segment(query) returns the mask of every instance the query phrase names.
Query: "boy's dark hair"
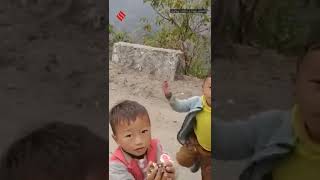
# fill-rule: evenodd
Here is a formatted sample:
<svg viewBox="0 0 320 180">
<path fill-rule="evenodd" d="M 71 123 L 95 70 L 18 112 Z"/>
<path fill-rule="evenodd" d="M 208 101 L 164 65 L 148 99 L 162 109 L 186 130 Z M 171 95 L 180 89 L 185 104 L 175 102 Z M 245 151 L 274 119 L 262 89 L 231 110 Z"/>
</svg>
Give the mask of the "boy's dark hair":
<svg viewBox="0 0 320 180">
<path fill-rule="evenodd" d="M 77 125 L 70 125 L 60 122 L 54 122 L 35 130 L 29 134 L 13 143 L 3 155 L 1 159 L 0 172 L 0 179 L 11 180 L 85 180 L 90 177 L 96 179 L 106 179 L 107 175 L 106 171 L 107 167 L 106 157 L 107 149 L 107 142 L 102 138 L 89 131 L 87 128 Z"/>
<path fill-rule="evenodd" d="M 126 100 L 125 100 L 116 105 L 110 110 L 109 117 L 110 124 L 112 129 L 113 133 L 116 133 L 116 128 L 114 128 L 122 122 L 126 122 L 129 123 L 135 121 L 138 116 L 140 116 L 147 115 L 149 118 L 146 108 L 140 104 L 134 101 Z"/>
<path fill-rule="evenodd" d="M 298 60 L 296 70 L 298 72 L 300 71 L 300 67 L 306 55 L 310 52 L 316 50 L 320 50 L 320 42 L 313 42 L 311 43 L 306 45 L 302 54 Z"/>
<path fill-rule="evenodd" d="M 300 67 L 303 62 L 306 55 L 310 52 L 316 50 L 320 50 L 320 34 L 319 36 L 320 28 L 319 29 L 318 25 L 311 27 L 309 33 L 308 32 L 308 37 L 301 54 L 299 58 L 298 59 L 296 67 L 296 72 L 298 73 L 300 71 Z"/>
</svg>

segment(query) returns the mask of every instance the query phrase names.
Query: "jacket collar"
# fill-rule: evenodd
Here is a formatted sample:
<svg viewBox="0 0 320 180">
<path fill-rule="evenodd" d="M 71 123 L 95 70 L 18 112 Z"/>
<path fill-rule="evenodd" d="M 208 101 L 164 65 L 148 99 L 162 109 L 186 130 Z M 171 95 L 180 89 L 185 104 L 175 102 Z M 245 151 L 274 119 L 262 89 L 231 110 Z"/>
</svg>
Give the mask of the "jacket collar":
<svg viewBox="0 0 320 180">
<path fill-rule="evenodd" d="M 198 99 L 197 97 L 197 101 L 194 102 L 190 112 L 199 111 L 197 110 L 202 110 L 203 108 L 202 100 L 202 96 L 201 95 Z"/>
<path fill-rule="evenodd" d="M 273 167 L 273 163 L 259 163 L 263 161 L 267 161 L 271 162 L 285 156 L 292 151 L 294 147 L 297 140 L 294 135 L 294 131 L 292 125 L 292 118 L 291 111 L 287 111 L 289 112 L 284 113 L 281 119 L 282 121 L 280 126 L 276 129 L 271 137 L 265 145 L 263 149 L 255 153 L 247 165 L 244 169 L 240 176 L 240 179 L 250 179 L 253 170 L 258 171 L 261 177 L 271 172 Z"/>
<path fill-rule="evenodd" d="M 268 145 L 272 146 L 273 145 L 287 145 L 292 147 L 294 146 L 297 139 L 296 140 L 296 136 L 294 136 L 293 123 L 292 125 L 293 117 L 291 111 L 289 111 L 283 114 L 283 120 L 281 126 L 277 129 L 275 133 L 271 138 Z"/>
<path fill-rule="evenodd" d="M 264 149 L 263 150 L 258 152 L 254 155 L 252 160 L 255 161 L 259 161 L 266 158 L 274 156 L 281 155 L 280 156 L 288 153 L 293 149 L 297 140 L 295 136 L 294 137 L 294 133 L 292 125 L 292 116 L 291 111 L 285 113 L 283 119 L 281 126 L 278 128 L 266 144 Z"/>
<path fill-rule="evenodd" d="M 150 143 L 150 145 L 145 155 L 148 161 L 153 161 L 154 163 L 157 159 L 156 155 L 157 153 L 157 149 L 158 143 L 159 143 L 157 139 L 152 139 Z M 118 147 L 114 153 L 114 158 L 117 159 L 123 163 L 127 165 L 131 163 L 133 159 L 131 158 L 129 154 L 128 154 L 124 151 L 123 151 L 121 147 Z"/>
</svg>

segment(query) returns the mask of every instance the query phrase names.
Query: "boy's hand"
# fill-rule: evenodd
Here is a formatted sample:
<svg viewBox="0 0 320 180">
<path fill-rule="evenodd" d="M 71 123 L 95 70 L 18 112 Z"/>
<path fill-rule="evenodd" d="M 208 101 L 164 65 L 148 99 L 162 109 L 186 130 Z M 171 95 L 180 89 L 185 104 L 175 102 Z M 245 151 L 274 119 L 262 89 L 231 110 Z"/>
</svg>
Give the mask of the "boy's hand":
<svg viewBox="0 0 320 180">
<path fill-rule="evenodd" d="M 170 99 L 172 95 L 172 94 L 169 89 L 169 86 L 168 81 L 164 81 L 162 87 L 164 94 L 167 99 Z"/>
<path fill-rule="evenodd" d="M 164 163 L 164 172 L 162 180 L 175 180 L 175 169 L 172 163 L 173 162 L 167 161 L 165 162 Z"/>
<path fill-rule="evenodd" d="M 187 149 L 194 151 L 197 151 L 196 147 L 197 143 L 196 142 L 193 138 L 188 138 L 190 139 L 187 139 L 184 145 Z"/>
<path fill-rule="evenodd" d="M 147 167 L 147 180 L 163 180 L 163 169 L 158 167 L 157 165 L 154 165 L 154 162 L 149 162 L 148 166 Z"/>
</svg>

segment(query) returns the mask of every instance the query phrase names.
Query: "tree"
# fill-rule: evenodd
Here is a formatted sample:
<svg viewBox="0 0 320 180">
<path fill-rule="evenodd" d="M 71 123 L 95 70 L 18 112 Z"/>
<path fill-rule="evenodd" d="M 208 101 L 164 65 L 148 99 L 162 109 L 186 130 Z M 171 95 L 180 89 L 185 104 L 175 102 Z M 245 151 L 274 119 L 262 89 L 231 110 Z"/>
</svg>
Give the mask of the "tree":
<svg viewBox="0 0 320 180">
<path fill-rule="evenodd" d="M 115 43 L 120 41 L 129 42 L 131 41 L 131 39 L 127 32 L 123 31 L 120 31 L 116 29 L 113 25 L 109 24 L 108 28 L 109 36 L 109 47 L 111 44 L 111 46 Z"/>
<path fill-rule="evenodd" d="M 283 0 L 279 1 L 275 0 L 215 0 L 213 13 L 214 15 L 214 34 L 215 52 L 219 51 L 220 48 L 223 54 L 225 52 L 224 47 L 229 47 L 222 44 L 228 43 L 231 44 L 235 44 L 253 45 L 262 48 L 269 48 L 277 50 L 283 53 L 295 54 L 302 47 L 309 36 L 310 25 L 315 26 L 320 23 L 320 13 L 319 9 L 320 5 L 320 0 Z M 230 54 L 230 50 L 226 51 Z"/>
<path fill-rule="evenodd" d="M 145 44 L 158 47 L 167 48 L 177 49 L 182 51 L 184 55 L 185 63 L 185 73 L 188 74 L 192 73 L 192 69 L 194 64 L 199 63 L 201 57 L 199 47 L 204 45 L 204 43 L 208 45 L 206 48 L 210 48 L 210 36 L 207 35 L 210 33 L 210 13 L 170 13 L 170 9 L 204 9 L 209 10 L 210 4 L 209 0 L 192 1 L 194 0 L 144 0 L 144 3 L 149 3 L 156 13 L 157 13 L 156 24 L 161 29 L 155 33 L 151 33 L 151 24 L 146 18 L 142 19 L 146 33 L 144 40 Z"/>
<path fill-rule="evenodd" d="M 108 47 L 109 53 L 109 59 L 110 59 L 112 54 L 113 48 L 113 44 L 120 41 L 129 42 L 131 42 L 131 38 L 128 34 L 128 33 L 124 31 L 120 31 L 116 29 L 113 25 L 109 24 L 107 28 L 108 28 L 109 40 L 109 45 L 108 43 L 109 49 Z"/>
</svg>

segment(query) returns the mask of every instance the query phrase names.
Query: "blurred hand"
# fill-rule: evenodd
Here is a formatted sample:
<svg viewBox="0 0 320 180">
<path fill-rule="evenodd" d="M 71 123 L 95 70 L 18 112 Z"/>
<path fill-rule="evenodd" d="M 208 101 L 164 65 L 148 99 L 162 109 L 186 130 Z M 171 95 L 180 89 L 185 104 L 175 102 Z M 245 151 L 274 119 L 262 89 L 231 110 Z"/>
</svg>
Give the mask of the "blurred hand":
<svg viewBox="0 0 320 180">
<path fill-rule="evenodd" d="M 171 95 L 171 93 L 169 89 L 169 86 L 168 81 L 164 81 L 162 87 L 164 94 L 167 98 Z"/>
<path fill-rule="evenodd" d="M 182 146 L 184 146 L 188 149 L 193 151 L 197 151 L 196 147 L 197 143 L 196 142 L 193 138 L 188 138 L 190 139 L 187 139 L 184 145 Z"/>
<path fill-rule="evenodd" d="M 163 178 L 162 179 L 163 175 L 163 170 L 162 168 L 158 168 L 158 166 L 157 165 L 153 165 L 154 162 L 149 162 L 148 166 L 147 167 L 147 180 L 162 180 Z"/>
<path fill-rule="evenodd" d="M 168 161 L 167 161 L 165 162 L 164 163 L 164 172 L 163 176 L 161 180 L 175 180 L 175 169 L 172 162 Z"/>
</svg>

